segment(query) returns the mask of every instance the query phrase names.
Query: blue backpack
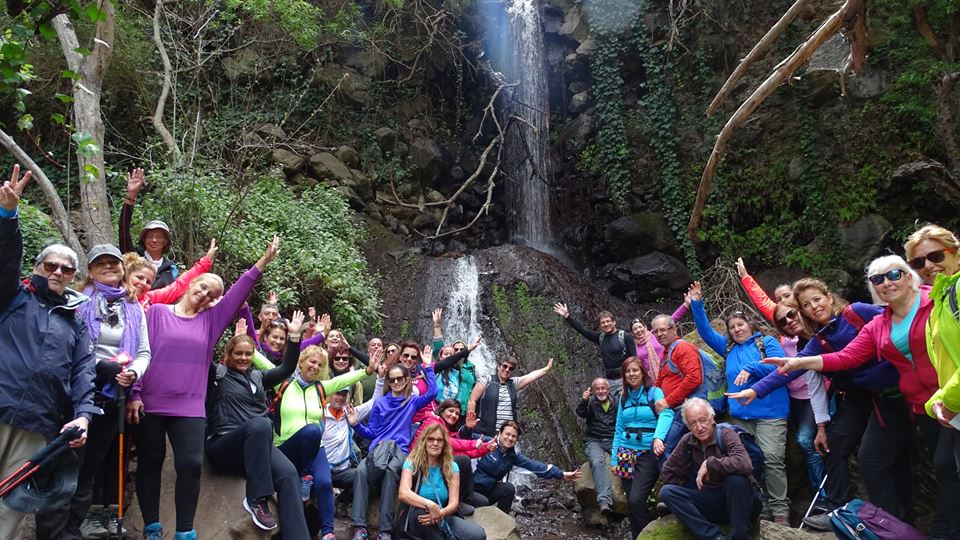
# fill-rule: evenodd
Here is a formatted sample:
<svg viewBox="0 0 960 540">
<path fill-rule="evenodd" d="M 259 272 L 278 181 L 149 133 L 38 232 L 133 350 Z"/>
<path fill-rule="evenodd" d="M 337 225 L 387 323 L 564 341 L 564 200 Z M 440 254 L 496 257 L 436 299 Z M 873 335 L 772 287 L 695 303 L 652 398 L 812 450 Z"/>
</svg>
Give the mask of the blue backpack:
<svg viewBox="0 0 960 540">
<path fill-rule="evenodd" d="M 843 540 L 926 540 L 925 536 L 915 529 L 884 510 L 868 502 L 858 499 L 853 499 L 842 507 L 835 510 L 829 514 L 832 527 L 837 537 Z"/>
<path fill-rule="evenodd" d="M 702 349 L 697 348 L 699 354 L 702 371 L 702 382 L 690 395 L 690 397 L 701 397 L 709 402 L 717 415 L 725 413 L 727 409 L 727 399 L 725 395 L 727 388 L 727 382 L 723 362 L 714 358 Z M 684 375 L 672 360 L 672 351 L 681 340 L 676 340 L 670 346 L 666 355 L 666 364 L 670 371 L 683 377 Z"/>
<path fill-rule="evenodd" d="M 727 423 L 718 423 L 716 426 L 716 438 L 718 447 L 722 454 L 726 454 L 721 435 L 721 430 L 728 429 L 732 430 L 738 435 L 750 458 L 753 471 L 753 476 L 762 488 L 764 485 L 764 473 L 765 469 L 764 460 L 764 454 L 755 439 L 753 435 L 740 426 Z"/>
</svg>

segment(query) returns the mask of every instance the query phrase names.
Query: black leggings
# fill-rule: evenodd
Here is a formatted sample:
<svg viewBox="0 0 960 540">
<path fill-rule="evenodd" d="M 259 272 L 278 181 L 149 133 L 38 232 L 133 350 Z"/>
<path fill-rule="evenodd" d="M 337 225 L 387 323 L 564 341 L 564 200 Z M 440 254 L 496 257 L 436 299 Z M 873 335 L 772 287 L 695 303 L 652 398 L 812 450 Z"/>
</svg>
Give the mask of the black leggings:
<svg viewBox="0 0 960 540">
<path fill-rule="evenodd" d="M 141 419 L 137 436 L 138 462 L 136 489 L 144 524 L 158 523 L 160 519 L 159 513 L 161 484 L 161 473 L 166 453 L 166 438 L 168 438 L 174 453 L 174 464 L 177 475 L 175 487 L 176 531 L 183 532 L 192 530 L 199 496 L 201 468 L 203 460 L 205 428 L 205 418 L 164 416 L 147 414 Z"/>
</svg>

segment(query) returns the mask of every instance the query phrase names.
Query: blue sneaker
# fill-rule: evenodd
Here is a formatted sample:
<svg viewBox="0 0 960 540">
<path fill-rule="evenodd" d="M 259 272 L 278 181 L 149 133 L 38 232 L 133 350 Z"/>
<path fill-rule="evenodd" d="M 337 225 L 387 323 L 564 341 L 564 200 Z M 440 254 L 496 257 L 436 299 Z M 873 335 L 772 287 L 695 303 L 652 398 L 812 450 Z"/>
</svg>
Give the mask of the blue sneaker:
<svg viewBox="0 0 960 540">
<path fill-rule="evenodd" d="M 311 497 L 311 492 L 313 484 L 313 479 L 312 475 L 304 475 L 300 480 L 299 489 L 301 498 L 303 502 L 307 502 Z"/>
<path fill-rule="evenodd" d="M 155 522 L 145 526 L 143 532 L 143 540 L 162 540 L 163 532 L 162 526 L 159 522 Z"/>
<path fill-rule="evenodd" d="M 174 540 L 197 540 L 197 535 L 196 531 L 192 529 L 193 530 L 187 531 L 177 531 L 174 537 Z"/>
<path fill-rule="evenodd" d="M 355 527 L 351 540 L 368 540 L 369 534 L 368 529 L 364 527 Z"/>
</svg>

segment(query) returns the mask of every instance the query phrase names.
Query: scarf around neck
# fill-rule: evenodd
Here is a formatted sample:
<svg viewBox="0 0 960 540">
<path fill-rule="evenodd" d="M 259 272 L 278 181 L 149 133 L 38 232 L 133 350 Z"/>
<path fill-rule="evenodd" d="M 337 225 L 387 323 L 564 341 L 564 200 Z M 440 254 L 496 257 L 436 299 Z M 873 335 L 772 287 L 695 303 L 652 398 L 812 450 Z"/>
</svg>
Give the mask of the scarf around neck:
<svg viewBox="0 0 960 540">
<path fill-rule="evenodd" d="M 99 338 L 104 316 L 108 313 L 107 304 L 120 299 L 122 308 L 121 318 L 123 325 L 121 340 L 118 348 L 120 352 L 125 352 L 131 357 L 135 357 L 140 345 L 140 329 L 144 312 L 139 303 L 129 301 L 124 298 L 128 291 L 123 287 L 114 287 L 94 281 L 92 286 L 85 287 L 83 293 L 91 299 L 79 307 L 79 312 L 82 319 L 86 322 L 92 343 L 96 344 Z"/>
</svg>

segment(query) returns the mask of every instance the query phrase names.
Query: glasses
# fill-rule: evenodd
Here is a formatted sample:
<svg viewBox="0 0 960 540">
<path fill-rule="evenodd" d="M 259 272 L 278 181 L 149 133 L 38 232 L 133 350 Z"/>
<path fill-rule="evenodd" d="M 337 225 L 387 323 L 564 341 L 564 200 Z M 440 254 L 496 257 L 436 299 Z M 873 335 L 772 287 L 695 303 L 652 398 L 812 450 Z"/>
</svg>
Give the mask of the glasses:
<svg viewBox="0 0 960 540">
<path fill-rule="evenodd" d="M 919 256 L 911 259 L 908 261 L 908 265 L 915 270 L 920 270 L 924 268 L 926 263 L 928 260 L 932 263 L 937 264 L 944 261 L 946 253 L 956 253 L 956 248 L 945 248 L 938 250 L 932 251 L 923 256 Z"/>
<path fill-rule="evenodd" d="M 91 266 L 97 267 L 102 266 L 119 266 L 122 261 L 111 257 L 102 257 L 92 262 Z"/>
<path fill-rule="evenodd" d="M 394 348 L 390 348 L 386 349 L 386 351 L 387 354 L 392 354 L 398 352 L 398 349 Z"/>
<path fill-rule="evenodd" d="M 444 443 L 444 439 L 440 437 L 428 437 L 426 440 L 427 444 L 442 444 Z"/>
<path fill-rule="evenodd" d="M 776 320 L 777 325 L 782 327 L 787 325 L 788 321 L 797 319 L 798 314 L 795 309 L 790 309 L 785 315 L 785 316 Z"/>
<path fill-rule="evenodd" d="M 400 376 L 398 377 L 392 377 L 388 378 L 388 382 L 391 384 L 397 383 L 406 381 L 407 377 L 405 376 Z"/>
<path fill-rule="evenodd" d="M 898 281 L 902 278 L 904 271 L 901 269 L 893 269 L 885 273 L 872 275 L 867 278 L 873 285 L 878 286 L 884 282 L 884 279 L 888 280 L 892 282 Z"/>
<path fill-rule="evenodd" d="M 417 357 L 417 355 L 416 354 L 406 353 L 402 353 L 400 357 L 406 359 L 413 359 Z"/>
<path fill-rule="evenodd" d="M 351 356 L 336 356 L 333 361 L 339 361 L 346 362 L 351 360 Z"/>
<path fill-rule="evenodd" d="M 515 367 L 509 364 L 502 364 L 498 367 L 508 372 L 510 372 L 514 371 Z"/>
<path fill-rule="evenodd" d="M 55 273 L 59 269 L 64 276 L 69 276 L 75 274 L 77 269 L 73 267 L 66 264 L 61 264 L 50 262 L 43 262 L 42 265 L 45 271 L 51 274 Z"/>
<path fill-rule="evenodd" d="M 459 352 L 464 350 L 464 347 L 454 347 L 453 350 L 455 352 Z"/>
</svg>

